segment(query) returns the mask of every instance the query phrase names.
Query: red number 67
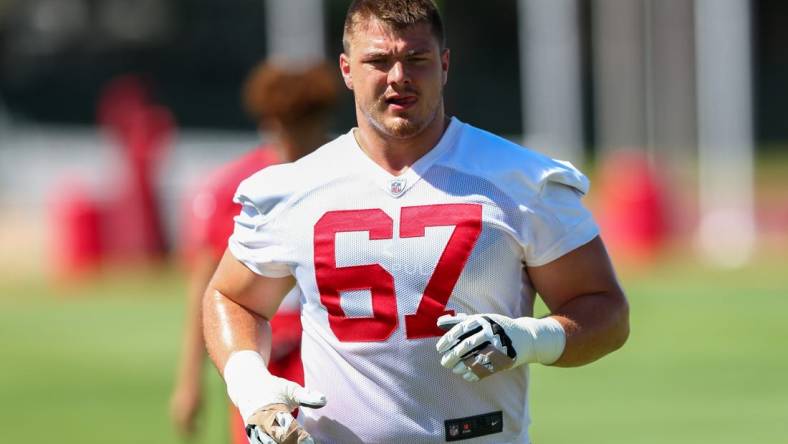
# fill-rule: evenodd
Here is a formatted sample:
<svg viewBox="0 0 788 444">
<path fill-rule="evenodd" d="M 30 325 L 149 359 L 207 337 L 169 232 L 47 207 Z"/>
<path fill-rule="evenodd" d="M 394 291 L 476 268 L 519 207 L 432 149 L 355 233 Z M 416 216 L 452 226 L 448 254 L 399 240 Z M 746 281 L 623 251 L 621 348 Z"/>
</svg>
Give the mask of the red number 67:
<svg viewBox="0 0 788 444">
<path fill-rule="evenodd" d="M 328 211 L 319 219 L 314 228 L 314 247 L 316 279 L 322 304 L 327 308 L 329 325 L 339 340 L 345 342 L 361 342 L 384 341 L 396 330 L 398 322 L 397 306 L 393 276 L 379 264 L 340 267 L 336 266 L 335 238 L 337 233 L 367 231 L 371 240 L 393 239 L 393 219 L 380 209 Z M 446 304 L 480 234 L 482 227 L 482 206 L 477 204 L 444 204 L 438 205 L 402 207 L 400 217 L 400 238 L 424 237 L 426 227 L 445 226 L 456 226 L 447 243 L 427 284 L 416 313 L 405 315 L 406 338 L 413 339 L 440 336 L 443 332 L 435 326 L 438 316 L 454 312 L 445 310 Z M 340 292 L 358 290 L 370 290 L 373 316 L 369 317 L 347 317 L 340 305 Z"/>
</svg>

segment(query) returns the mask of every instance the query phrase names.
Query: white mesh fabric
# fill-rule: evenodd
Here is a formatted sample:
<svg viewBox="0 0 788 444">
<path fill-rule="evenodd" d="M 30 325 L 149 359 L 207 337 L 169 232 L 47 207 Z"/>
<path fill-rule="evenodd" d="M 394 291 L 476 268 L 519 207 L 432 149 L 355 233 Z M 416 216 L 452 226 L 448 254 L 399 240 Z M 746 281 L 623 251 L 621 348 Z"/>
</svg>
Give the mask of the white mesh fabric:
<svg viewBox="0 0 788 444">
<path fill-rule="evenodd" d="M 439 144 L 392 185 L 392 177 L 365 156 L 348 133 L 298 162 L 259 173 L 242 184 L 236 198 L 257 211 L 238 217 L 230 251 L 257 273 L 269 275 L 292 270 L 303 295 L 302 322 L 304 330 L 302 352 L 307 386 L 327 394 L 328 405 L 320 410 L 301 409 L 301 421 L 320 443 L 415 443 L 444 442 L 444 420 L 503 411 L 503 432 L 465 441 L 483 443 L 528 442 L 527 368 L 523 367 L 493 376 L 477 383 L 468 383 L 441 366 L 435 348 L 437 337 L 409 339 L 405 317 L 417 311 L 427 285 L 455 227 L 451 225 L 426 227 L 423 236 L 400 237 L 402 208 L 432 205 L 462 204 L 481 205 L 482 229 L 449 299 L 446 309 L 467 313 L 499 313 L 513 318 L 532 314 L 533 292 L 523 278 L 523 263 L 538 265 L 556 258 L 591 240 L 598 233 L 588 212 L 580 206 L 579 198 L 587 189 L 587 180 L 571 166 L 553 161 L 454 120 Z M 340 341 L 328 320 L 328 312 L 318 290 L 315 268 L 315 224 L 330 211 L 380 209 L 375 218 L 390 226 L 391 235 L 372 241 L 367 229 L 338 233 L 332 238 L 337 268 L 377 264 L 393 277 L 397 323 L 392 333 L 384 341 Z M 373 301 L 369 289 L 352 288 L 340 293 L 340 305 L 347 317 L 362 319 L 372 314 Z M 354 213 L 343 213 L 338 223 L 353 223 Z M 555 193 L 551 182 L 562 184 Z M 353 333 L 365 335 L 364 327 Z"/>
</svg>

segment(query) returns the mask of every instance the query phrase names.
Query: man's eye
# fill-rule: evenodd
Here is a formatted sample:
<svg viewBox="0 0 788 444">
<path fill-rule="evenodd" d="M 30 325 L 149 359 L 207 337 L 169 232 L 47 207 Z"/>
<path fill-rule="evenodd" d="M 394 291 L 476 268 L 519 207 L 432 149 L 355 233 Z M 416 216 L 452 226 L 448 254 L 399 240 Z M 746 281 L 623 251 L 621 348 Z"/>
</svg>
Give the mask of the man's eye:
<svg viewBox="0 0 788 444">
<path fill-rule="evenodd" d="M 419 57 L 409 57 L 407 60 L 408 63 L 416 65 L 423 65 L 429 62 L 429 58 L 421 56 L 417 56 Z"/>
</svg>

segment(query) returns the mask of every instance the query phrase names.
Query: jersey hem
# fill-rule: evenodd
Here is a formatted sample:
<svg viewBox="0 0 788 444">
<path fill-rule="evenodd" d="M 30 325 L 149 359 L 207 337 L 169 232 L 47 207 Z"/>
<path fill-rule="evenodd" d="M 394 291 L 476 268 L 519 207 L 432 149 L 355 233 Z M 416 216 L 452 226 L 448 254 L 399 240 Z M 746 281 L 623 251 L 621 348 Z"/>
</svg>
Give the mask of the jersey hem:
<svg viewBox="0 0 788 444">
<path fill-rule="evenodd" d="M 235 245 L 232 241 L 228 243 L 228 249 L 236 260 L 237 260 L 246 266 L 250 270 L 256 274 L 264 277 L 275 278 L 281 278 L 290 276 L 291 274 L 289 270 L 278 270 L 264 269 L 259 266 L 259 262 L 240 257 L 241 255 L 235 250 L 239 248 L 245 248 Z"/>
</svg>

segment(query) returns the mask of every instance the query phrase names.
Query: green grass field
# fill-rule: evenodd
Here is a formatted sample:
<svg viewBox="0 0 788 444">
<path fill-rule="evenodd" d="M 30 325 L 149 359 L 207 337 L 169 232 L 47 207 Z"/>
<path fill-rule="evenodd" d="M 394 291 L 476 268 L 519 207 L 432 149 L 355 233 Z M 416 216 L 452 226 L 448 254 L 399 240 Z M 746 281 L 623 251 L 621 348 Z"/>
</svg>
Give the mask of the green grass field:
<svg viewBox="0 0 788 444">
<path fill-rule="evenodd" d="M 623 274 L 622 280 L 630 298 L 632 310 L 632 336 L 625 348 L 598 363 L 578 369 L 533 368 L 532 400 L 532 436 L 537 444 L 687 443 L 742 444 L 788 443 L 788 266 L 786 259 L 774 257 L 738 271 L 711 271 L 690 263 L 667 263 L 649 272 Z M 181 443 L 171 429 L 166 411 L 181 336 L 183 283 L 176 271 L 127 277 L 112 277 L 82 288 L 56 292 L 43 282 L 3 278 L 0 292 L 0 443 L 48 442 L 67 443 Z M 214 371 L 209 371 L 200 443 L 224 443 L 225 429 L 223 388 Z"/>
</svg>

